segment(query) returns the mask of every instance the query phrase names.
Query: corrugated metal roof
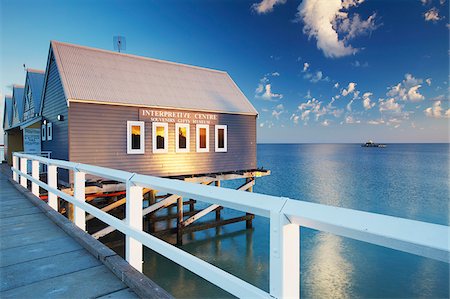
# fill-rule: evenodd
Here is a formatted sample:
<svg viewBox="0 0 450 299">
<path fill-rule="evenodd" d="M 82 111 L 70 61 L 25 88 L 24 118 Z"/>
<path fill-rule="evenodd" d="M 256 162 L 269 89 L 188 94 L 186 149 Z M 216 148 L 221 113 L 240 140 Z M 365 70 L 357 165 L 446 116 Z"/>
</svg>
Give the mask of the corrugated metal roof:
<svg viewBox="0 0 450 299">
<path fill-rule="evenodd" d="M 6 95 L 4 101 L 5 102 L 4 109 L 4 118 L 3 122 L 4 126 L 4 129 L 8 129 L 12 125 L 13 111 L 13 107 L 12 96 L 10 96 Z M 8 123 L 5 123 L 5 118 L 7 115 Z"/>
<path fill-rule="evenodd" d="M 45 75 L 45 71 L 40 70 L 28 69 L 27 70 L 28 83 L 31 88 L 32 93 L 32 97 L 34 106 L 34 110 L 37 112 L 41 111 L 40 110 L 41 99 L 44 82 Z"/>
<path fill-rule="evenodd" d="M 13 88 L 13 106 L 14 104 L 17 110 L 18 116 L 19 123 L 20 122 L 23 120 L 24 106 L 24 86 L 20 85 L 14 85 Z"/>
<path fill-rule="evenodd" d="M 58 67 L 67 98 L 71 100 L 78 100 L 120 104 L 138 105 L 154 107 L 169 107 L 181 109 L 202 110 L 209 110 L 218 112 L 256 114 L 256 110 L 226 72 L 143 57 L 52 41 L 51 45 Z"/>
</svg>

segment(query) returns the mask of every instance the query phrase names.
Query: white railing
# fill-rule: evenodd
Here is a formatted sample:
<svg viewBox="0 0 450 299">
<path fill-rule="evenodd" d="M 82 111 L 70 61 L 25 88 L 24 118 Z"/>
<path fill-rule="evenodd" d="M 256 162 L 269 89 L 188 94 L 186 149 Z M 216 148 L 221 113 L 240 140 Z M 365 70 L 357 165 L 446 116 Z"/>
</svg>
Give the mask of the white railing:
<svg viewBox="0 0 450 299">
<path fill-rule="evenodd" d="M 39 186 L 49 191 L 48 203 L 53 209 L 58 210 L 58 197 L 75 205 L 74 223 L 85 231 L 86 212 L 122 232 L 126 237 L 125 259 L 138 270 L 142 272 L 142 249 L 143 245 L 168 258 L 237 297 L 252 298 L 298 298 L 300 293 L 300 248 L 299 227 L 306 227 L 411 253 L 446 262 L 450 259 L 449 241 L 450 237 L 450 227 L 389 216 L 271 196 L 203 185 L 131 173 L 123 171 L 95 166 L 58 160 L 54 160 L 20 153 L 14 153 L 13 164 L 13 178 L 23 186 L 27 187 L 27 180 L 32 181 L 32 192 L 39 197 Z M 213 204 L 270 218 L 270 292 L 268 293 L 190 254 L 143 231 L 142 193 L 144 187 L 202 201 Z M 126 219 L 121 220 L 85 202 L 85 173 L 126 183 Z M 71 196 L 57 189 L 57 168 L 69 169 L 74 175 L 74 195 Z M 48 165 L 48 183 L 40 182 L 38 171 L 40 163 Z M 32 160 L 32 176 L 27 174 L 27 160 Z"/>
</svg>

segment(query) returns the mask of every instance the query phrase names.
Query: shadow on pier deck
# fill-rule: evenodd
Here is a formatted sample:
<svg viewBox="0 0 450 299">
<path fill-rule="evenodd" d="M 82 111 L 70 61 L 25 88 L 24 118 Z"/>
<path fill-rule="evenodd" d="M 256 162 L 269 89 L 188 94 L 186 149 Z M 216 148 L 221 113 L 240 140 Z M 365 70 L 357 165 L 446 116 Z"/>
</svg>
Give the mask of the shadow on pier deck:
<svg viewBox="0 0 450 299">
<path fill-rule="evenodd" d="M 152 296 L 140 293 L 143 290 L 130 289 L 125 282 L 129 285 L 137 284 L 137 280 L 144 278 L 142 287 L 153 283 L 140 273 L 134 273 L 120 257 L 97 241 L 92 239 L 97 245 L 81 235 L 92 238 L 80 230 L 76 236 L 68 235 L 67 230 L 77 229 L 68 221 L 64 224 L 52 221 L 50 213 L 32 202 L 32 200 L 10 182 L 3 171 L 0 172 L 0 298 L 139 298 L 136 293 L 142 297 L 158 297 L 165 295 L 163 290 L 157 289 Z M 93 246 L 98 246 L 99 253 L 92 252 Z M 6 169 L 4 163 L 1 168 Z M 122 280 L 117 277 L 121 275 Z"/>
</svg>

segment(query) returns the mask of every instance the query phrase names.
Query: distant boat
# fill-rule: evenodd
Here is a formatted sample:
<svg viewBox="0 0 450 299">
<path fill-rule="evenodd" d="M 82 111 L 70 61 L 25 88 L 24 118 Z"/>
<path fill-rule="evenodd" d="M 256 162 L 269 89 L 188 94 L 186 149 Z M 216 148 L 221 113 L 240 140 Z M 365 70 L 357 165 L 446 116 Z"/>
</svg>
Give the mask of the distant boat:
<svg viewBox="0 0 450 299">
<path fill-rule="evenodd" d="M 371 140 L 370 140 L 364 144 L 361 145 L 361 147 L 374 147 L 383 148 L 387 146 L 384 144 L 379 144 L 375 143 Z"/>
</svg>

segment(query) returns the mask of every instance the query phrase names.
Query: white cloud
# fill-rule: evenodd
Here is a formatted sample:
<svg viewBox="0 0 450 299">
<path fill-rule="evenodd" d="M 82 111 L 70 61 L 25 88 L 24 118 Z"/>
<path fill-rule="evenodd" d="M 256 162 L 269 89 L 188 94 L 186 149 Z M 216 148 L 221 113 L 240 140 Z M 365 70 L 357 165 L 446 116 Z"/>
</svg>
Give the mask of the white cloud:
<svg viewBox="0 0 450 299">
<path fill-rule="evenodd" d="M 402 108 L 400 104 L 396 103 L 394 98 L 391 98 L 387 100 L 380 99 L 379 102 L 379 111 L 382 112 L 386 111 L 387 112 L 400 113 Z"/>
<path fill-rule="evenodd" d="M 316 83 L 320 81 L 328 81 L 331 79 L 327 76 L 324 76 L 323 72 L 319 70 L 318 69 L 315 73 L 307 72 L 306 73 L 303 77 L 304 79 L 308 79 L 311 83 Z"/>
<path fill-rule="evenodd" d="M 414 86 L 415 86 L 422 83 L 423 81 L 423 80 L 419 78 L 420 79 L 415 78 L 412 74 L 407 73 L 406 75 L 405 73 L 405 79 L 403 80 L 404 86 L 408 88 Z"/>
<path fill-rule="evenodd" d="M 430 0 L 421 0 L 422 5 L 426 6 L 427 5 L 431 4 L 432 1 Z"/>
<path fill-rule="evenodd" d="M 286 0 L 262 0 L 262 1 L 258 3 L 254 3 L 251 8 L 259 14 L 265 14 L 270 12 L 273 11 L 275 5 L 282 4 L 286 3 Z"/>
<path fill-rule="evenodd" d="M 378 119 L 380 120 L 369 120 L 367 123 L 371 125 L 378 125 L 383 124 L 385 123 L 383 119 Z"/>
<path fill-rule="evenodd" d="M 429 87 L 430 85 L 431 87 L 432 81 L 432 79 L 431 78 L 427 78 L 425 81 Z"/>
<path fill-rule="evenodd" d="M 351 55 L 356 53 L 358 49 L 352 47 L 347 41 L 357 36 L 365 34 L 376 29 L 375 18 L 375 14 L 371 15 L 367 20 L 361 20 L 360 16 L 356 14 L 351 18 L 346 10 L 353 6 L 357 6 L 365 0 L 360 0 L 303 0 L 298 9 L 297 18 L 304 23 L 303 32 L 311 38 L 317 39 L 317 48 L 323 51 L 326 57 L 336 58 Z M 339 33 L 344 36 L 341 40 Z"/>
<path fill-rule="evenodd" d="M 280 73 L 278 72 L 274 72 L 270 74 L 273 76 L 280 76 Z"/>
<path fill-rule="evenodd" d="M 323 79 L 323 75 L 322 71 L 317 71 L 313 76 L 310 81 L 313 83 L 316 83 L 322 80 Z"/>
<path fill-rule="evenodd" d="M 294 114 L 292 114 L 290 118 L 294 123 L 294 124 L 298 124 L 300 117 L 298 115 Z"/>
<path fill-rule="evenodd" d="M 353 98 L 346 106 L 347 111 L 351 112 L 352 110 L 351 106 L 354 101 Z"/>
<path fill-rule="evenodd" d="M 416 78 L 410 74 L 405 74 L 405 79 L 401 82 L 389 88 L 388 92 L 385 94 L 389 97 L 395 98 L 397 100 L 410 101 L 415 102 L 423 100 L 425 98 L 421 93 L 420 95 L 419 89 L 423 80 Z"/>
<path fill-rule="evenodd" d="M 443 109 L 441 105 L 441 101 L 435 101 L 432 105 L 432 106 L 425 109 L 424 112 L 427 117 L 438 118 L 450 118 L 450 109 L 449 109 L 444 113 L 443 114 Z"/>
<path fill-rule="evenodd" d="M 301 119 L 305 121 L 309 120 L 309 115 L 311 112 L 311 110 L 306 110 L 302 112 L 301 115 Z"/>
<path fill-rule="evenodd" d="M 361 63 L 361 62 L 357 60 L 353 62 L 350 64 L 354 67 L 368 67 L 369 65 L 367 61 L 363 63 Z"/>
<path fill-rule="evenodd" d="M 439 14 L 439 10 L 436 8 L 434 7 L 432 8 L 426 12 L 425 11 L 424 17 L 425 21 L 437 22 L 438 21 L 442 19 L 441 15 L 440 17 Z"/>
<path fill-rule="evenodd" d="M 339 88 L 339 83 L 335 83 L 334 86 L 334 88 Z"/>
<path fill-rule="evenodd" d="M 271 90 L 271 84 L 266 84 L 265 87 L 265 92 L 261 95 L 261 99 L 262 98 L 266 100 L 274 100 L 283 98 L 283 95 L 281 94 L 273 93 Z"/>
<path fill-rule="evenodd" d="M 303 72 L 306 72 L 310 66 L 310 64 L 306 62 L 305 62 L 303 66 Z"/>
<path fill-rule="evenodd" d="M 363 106 L 365 110 L 369 110 L 375 106 L 375 103 L 371 102 L 371 101 L 370 97 L 374 94 L 373 93 L 367 92 L 363 94 Z"/>
<path fill-rule="evenodd" d="M 307 99 L 312 99 L 312 96 L 310 90 L 308 90 L 307 93 L 304 98 Z"/>
<path fill-rule="evenodd" d="M 282 94 L 273 93 L 272 90 L 272 86 L 270 82 L 269 81 L 268 76 L 277 76 L 280 74 L 276 73 L 271 73 L 273 74 L 268 74 L 263 77 L 260 81 L 256 89 L 255 90 L 255 98 L 260 98 L 264 100 L 272 101 L 276 101 L 279 99 L 283 98 Z M 272 75 L 274 74 L 279 74 L 277 75 Z"/>
<path fill-rule="evenodd" d="M 280 110 L 284 110 L 284 108 L 283 104 L 278 104 L 275 108 L 275 109 Z"/>
<path fill-rule="evenodd" d="M 273 110 L 272 113 L 272 117 L 277 118 L 275 119 L 279 119 L 279 117 L 283 112 L 284 111 L 279 111 Z"/>
<path fill-rule="evenodd" d="M 322 122 L 321 121 L 321 125 L 326 127 L 330 125 L 331 124 L 330 120 L 327 119 L 325 120 Z"/>
<path fill-rule="evenodd" d="M 346 96 L 351 93 L 355 91 L 355 88 L 357 84 L 353 82 L 350 82 L 348 85 L 347 89 L 343 89 L 342 92 L 342 96 Z"/>
<path fill-rule="evenodd" d="M 415 102 L 419 101 L 424 100 L 425 97 L 421 94 L 420 94 L 418 90 L 421 86 L 422 85 L 417 85 L 410 88 L 407 94 L 408 98 L 410 101 Z"/>
<path fill-rule="evenodd" d="M 350 116 L 346 116 L 345 121 L 346 124 L 352 124 L 359 123 L 362 121 L 358 120 L 356 120 L 352 117 L 354 116 L 348 115 Z"/>
</svg>

